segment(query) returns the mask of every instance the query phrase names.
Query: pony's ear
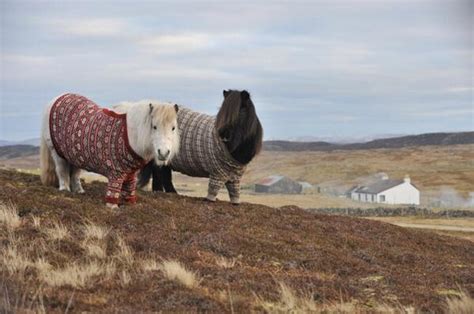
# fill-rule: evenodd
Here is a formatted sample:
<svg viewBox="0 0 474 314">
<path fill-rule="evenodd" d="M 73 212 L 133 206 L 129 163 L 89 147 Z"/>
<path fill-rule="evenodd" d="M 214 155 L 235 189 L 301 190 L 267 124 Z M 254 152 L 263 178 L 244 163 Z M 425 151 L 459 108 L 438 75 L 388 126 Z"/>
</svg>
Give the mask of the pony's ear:
<svg viewBox="0 0 474 314">
<path fill-rule="evenodd" d="M 249 93 L 245 90 L 244 90 L 240 93 L 241 99 L 241 109 L 246 108 L 248 105 L 248 101 L 250 98 L 250 97 Z"/>
<path fill-rule="evenodd" d="M 247 101 L 250 97 L 250 94 L 245 90 L 244 89 L 241 93 L 241 97 L 243 101 Z"/>
<path fill-rule="evenodd" d="M 153 107 L 152 103 L 150 103 L 149 106 L 149 112 L 150 116 L 152 113 L 154 108 Z"/>
<path fill-rule="evenodd" d="M 223 90 L 223 95 L 225 99 L 230 93 L 230 91 Z"/>
<path fill-rule="evenodd" d="M 176 112 L 177 114 L 179 110 L 179 108 L 178 104 L 174 104 L 174 108 Z"/>
</svg>

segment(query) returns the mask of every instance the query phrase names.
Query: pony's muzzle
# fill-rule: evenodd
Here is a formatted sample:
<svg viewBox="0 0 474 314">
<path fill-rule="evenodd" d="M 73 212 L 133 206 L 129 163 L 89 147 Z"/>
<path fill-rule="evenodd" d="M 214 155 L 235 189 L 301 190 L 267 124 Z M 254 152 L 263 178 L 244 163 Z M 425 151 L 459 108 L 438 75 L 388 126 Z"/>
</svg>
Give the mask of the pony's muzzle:
<svg viewBox="0 0 474 314">
<path fill-rule="evenodd" d="M 164 155 L 160 148 L 159 150 L 158 148 L 158 159 L 162 161 L 164 161 L 168 158 L 170 154 L 170 150 L 168 149 Z"/>
</svg>

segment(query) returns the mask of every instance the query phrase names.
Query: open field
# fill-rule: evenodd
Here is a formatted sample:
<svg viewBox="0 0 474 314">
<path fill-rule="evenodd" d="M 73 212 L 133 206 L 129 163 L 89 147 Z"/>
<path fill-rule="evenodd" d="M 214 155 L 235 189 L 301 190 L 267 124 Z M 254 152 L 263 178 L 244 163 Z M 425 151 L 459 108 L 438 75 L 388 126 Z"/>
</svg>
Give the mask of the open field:
<svg viewBox="0 0 474 314">
<path fill-rule="evenodd" d="M 342 193 L 354 185 L 365 181 L 376 173 L 383 172 L 387 174 L 392 178 L 403 178 L 405 174 L 409 174 L 414 184 L 421 190 L 422 202 L 423 207 L 429 205 L 444 191 L 449 190 L 456 191 L 460 197 L 467 198 L 469 193 L 474 191 L 474 145 L 465 145 L 410 147 L 398 149 L 379 149 L 323 152 L 272 152 L 264 151 L 250 164 L 246 173 L 243 178 L 243 184 L 249 186 L 266 176 L 276 174 L 286 175 L 298 181 L 306 181 L 319 186 L 330 192 Z M 365 206 L 358 203 L 349 201 L 329 195 L 320 195 L 316 194 L 279 196 L 255 195 L 244 191 L 244 200 L 275 206 L 294 204 L 307 208 L 329 207 L 336 206 Z M 205 179 L 190 178 L 180 175 L 175 175 L 175 182 L 185 195 L 204 195 L 207 183 Z M 39 165 L 37 155 L 24 158 L 17 158 L 0 161 L 0 166 L 30 170 L 36 173 Z"/>
<path fill-rule="evenodd" d="M 423 229 L 435 232 L 439 234 L 447 235 L 469 240 L 474 242 L 474 218 L 458 218 L 446 219 L 438 218 L 434 219 L 419 217 L 370 217 L 369 219 L 385 222 L 404 227 L 419 229 Z"/>
<path fill-rule="evenodd" d="M 196 198 L 161 193 L 139 192 L 139 204 L 114 211 L 107 209 L 102 202 L 106 185 L 101 182 L 85 183 L 86 195 L 77 195 L 42 186 L 37 175 L 0 170 L 0 200 L 4 203 L 0 209 L 0 306 L 10 311 L 25 311 L 29 309 L 51 312 L 79 311 L 176 311 L 241 312 L 258 311 L 281 312 L 312 312 L 403 313 L 414 310 L 456 313 L 450 302 L 473 303 L 472 299 L 460 291 L 474 294 L 474 243 L 421 230 L 409 229 L 366 219 L 309 213 L 294 206 L 280 209 L 246 203 L 236 207 L 226 202 L 208 203 Z"/>
<path fill-rule="evenodd" d="M 265 176 L 277 173 L 288 176 L 299 181 L 305 181 L 315 184 L 349 186 L 359 183 L 361 178 L 367 177 L 379 172 L 383 172 L 394 178 L 402 178 L 409 173 L 413 183 L 423 192 L 428 191 L 435 191 L 443 187 L 451 187 L 466 197 L 468 192 L 474 191 L 474 145 L 454 145 L 452 146 L 436 146 L 410 147 L 398 149 L 384 149 L 320 152 L 264 152 L 251 164 L 244 178 L 246 183 L 251 183 Z"/>
</svg>

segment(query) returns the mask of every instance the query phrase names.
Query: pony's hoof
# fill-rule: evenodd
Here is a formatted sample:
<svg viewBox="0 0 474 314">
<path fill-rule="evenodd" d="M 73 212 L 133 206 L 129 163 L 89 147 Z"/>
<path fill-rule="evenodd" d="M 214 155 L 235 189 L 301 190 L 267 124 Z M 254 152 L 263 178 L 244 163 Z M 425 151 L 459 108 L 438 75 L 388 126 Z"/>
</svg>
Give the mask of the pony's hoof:
<svg viewBox="0 0 474 314">
<path fill-rule="evenodd" d="M 73 190 L 74 193 L 80 194 L 84 194 L 85 192 L 86 191 L 82 188 L 78 189 Z"/>
<path fill-rule="evenodd" d="M 239 205 L 240 203 L 240 199 L 238 198 L 230 198 L 230 203 L 233 205 Z"/>
<path fill-rule="evenodd" d="M 59 191 L 71 192 L 71 190 L 67 187 L 61 187 L 60 186 Z"/>
<path fill-rule="evenodd" d="M 117 204 L 107 203 L 106 204 L 107 208 L 112 209 L 119 209 L 119 206 Z"/>
<path fill-rule="evenodd" d="M 206 198 L 201 199 L 206 202 L 213 203 L 217 201 L 217 198 L 213 199 L 210 199 L 206 197 Z"/>
</svg>

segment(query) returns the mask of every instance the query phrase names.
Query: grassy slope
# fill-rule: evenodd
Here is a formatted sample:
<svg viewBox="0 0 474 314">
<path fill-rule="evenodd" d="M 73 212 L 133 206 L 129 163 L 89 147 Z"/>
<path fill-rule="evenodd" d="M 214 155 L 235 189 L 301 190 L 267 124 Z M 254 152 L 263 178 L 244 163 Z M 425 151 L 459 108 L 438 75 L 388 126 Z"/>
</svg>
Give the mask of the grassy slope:
<svg viewBox="0 0 474 314">
<path fill-rule="evenodd" d="M 39 266 L 31 264 L 22 271 L 7 271 L 9 258 L 0 259 L 3 301 L 7 290 L 10 300 L 32 299 L 38 290 L 45 308 L 51 311 L 64 311 L 68 306 L 73 311 L 126 310 L 175 310 L 246 311 L 259 308 L 259 300 L 278 301 L 279 282 L 283 282 L 301 295 L 305 294 L 317 304 L 342 300 L 357 303 L 362 309 L 369 309 L 378 303 L 399 304 L 440 311 L 445 301 L 446 294 L 453 294 L 459 287 L 474 294 L 474 243 L 421 231 L 406 229 L 379 222 L 354 218 L 311 214 L 295 207 L 277 209 L 255 204 L 246 204 L 236 207 L 224 202 L 208 203 L 196 198 L 140 192 L 139 204 L 112 213 L 102 205 L 105 184 L 97 182 L 85 185 L 87 195 L 75 195 L 59 192 L 52 188 L 41 186 L 38 176 L 0 170 L 0 200 L 16 204 L 21 217 L 21 225 L 15 229 L 0 228 L 0 253 L 14 249 L 23 253 L 25 259 L 33 261 L 43 258 L 52 267 L 45 274 L 73 265 L 89 265 L 93 262 L 101 267 L 113 264 L 115 268 L 105 276 L 105 272 L 89 278 L 83 288 L 64 284 L 56 287 L 44 282 Z M 167 277 L 159 270 L 144 271 L 142 262 L 151 259 L 159 262 L 163 259 L 177 260 L 187 268 L 198 273 L 200 280 L 198 285 L 186 287 Z M 101 244 L 105 253 L 101 256 L 86 250 L 83 225 L 91 222 L 110 230 Z M 70 231 L 64 239 L 51 240 L 51 229 L 58 221 Z M 130 250 L 126 254 L 118 238 L 122 236 Z M 34 226 L 33 217 L 41 217 L 41 227 Z"/>
</svg>

